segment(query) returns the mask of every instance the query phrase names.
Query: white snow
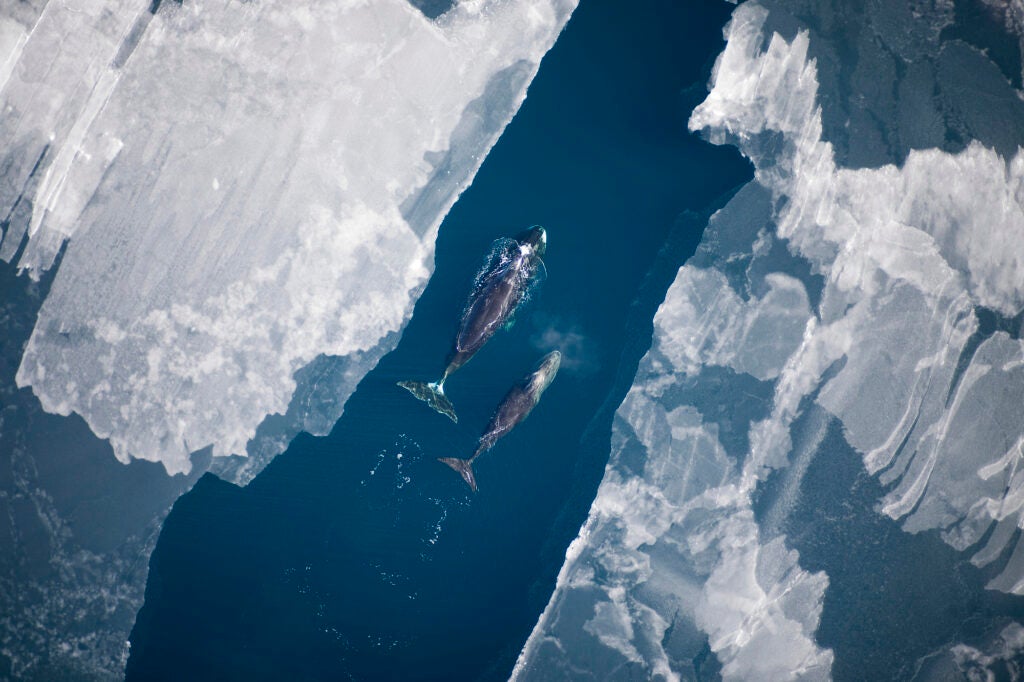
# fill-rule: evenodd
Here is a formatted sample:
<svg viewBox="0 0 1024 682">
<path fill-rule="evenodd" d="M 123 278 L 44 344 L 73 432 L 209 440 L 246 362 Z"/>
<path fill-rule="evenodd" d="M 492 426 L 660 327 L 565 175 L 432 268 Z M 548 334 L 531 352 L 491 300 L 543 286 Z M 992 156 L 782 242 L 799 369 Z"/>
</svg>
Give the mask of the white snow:
<svg viewBox="0 0 1024 682">
<path fill-rule="evenodd" d="M 17 265 L 38 278 L 66 242 L 66 251 L 19 369 L 18 385 L 31 386 L 49 412 L 81 414 L 98 435 L 109 438 L 119 459 L 160 460 L 171 474 L 189 470 L 189 453 L 211 444 L 215 455 L 246 454 L 246 444 L 267 415 L 284 412 L 295 389 L 294 373 L 322 354 L 361 358 L 360 373 L 370 370 L 375 348 L 402 327 L 431 270 L 437 226 L 525 96 L 527 85 L 576 4 L 574 0 L 492 0 L 462 3 L 432 22 L 403 0 L 274 3 L 233 1 L 166 3 L 151 17 L 148 0 L 69 0 L 48 3 L 31 26 L 4 19 L 0 34 L 0 75 L 11 72 L 0 92 L 0 146 L 5 172 L 0 183 L 0 210 L 12 220 L 0 256 L 10 261 L 26 230 L 30 239 Z M 338 410 L 349 393 L 339 390 Z"/>
</svg>

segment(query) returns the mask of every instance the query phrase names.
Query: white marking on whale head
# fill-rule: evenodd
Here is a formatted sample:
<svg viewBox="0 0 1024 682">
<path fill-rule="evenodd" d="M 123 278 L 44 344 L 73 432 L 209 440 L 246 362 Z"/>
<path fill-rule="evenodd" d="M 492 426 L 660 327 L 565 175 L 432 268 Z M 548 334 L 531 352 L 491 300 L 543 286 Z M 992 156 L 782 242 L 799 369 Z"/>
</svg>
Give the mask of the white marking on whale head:
<svg viewBox="0 0 1024 682">
<path fill-rule="evenodd" d="M 561 359 L 561 353 L 557 350 L 551 352 L 543 358 L 538 368 L 531 377 L 531 384 L 537 398 L 548 387 L 553 380 L 559 368 Z"/>
</svg>

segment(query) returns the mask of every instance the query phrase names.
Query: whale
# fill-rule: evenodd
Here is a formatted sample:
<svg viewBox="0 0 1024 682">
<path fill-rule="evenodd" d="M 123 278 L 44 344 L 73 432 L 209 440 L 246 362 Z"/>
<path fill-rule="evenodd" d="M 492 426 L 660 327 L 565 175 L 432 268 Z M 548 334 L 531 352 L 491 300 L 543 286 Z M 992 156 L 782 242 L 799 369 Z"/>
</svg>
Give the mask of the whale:
<svg viewBox="0 0 1024 682">
<path fill-rule="evenodd" d="M 479 456 L 493 447 L 497 441 L 507 434 L 528 416 L 539 401 L 541 396 L 553 380 L 559 368 L 561 360 L 560 352 L 556 350 L 544 356 L 534 371 L 512 387 L 499 404 L 486 428 L 480 437 L 473 455 L 467 459 L 450 457 L 437 459 L 458 473 L 475 493 L 478 489 L 472 465 Z"/>
<path fill-rule="evenodd" d="M 512 325 L 516 311 L 527 297 L 532 287 L 545 272 L 542 258 L 546 251 L 547 235 L 543 227 L 536 225 L 513 237 L 496 240 L 484 267 L 479 271 L 463 312 L 458 330 L 446 362 L 446 367 L 439 380 L 431 382 L 401 381 L 397 384 L 438 412 L 447 416 L 454 422 L 458 421 L 454 407 L 444 392 L 444 385 L 449 376 L 471 359 L 498 330 Z"/>
</svg>

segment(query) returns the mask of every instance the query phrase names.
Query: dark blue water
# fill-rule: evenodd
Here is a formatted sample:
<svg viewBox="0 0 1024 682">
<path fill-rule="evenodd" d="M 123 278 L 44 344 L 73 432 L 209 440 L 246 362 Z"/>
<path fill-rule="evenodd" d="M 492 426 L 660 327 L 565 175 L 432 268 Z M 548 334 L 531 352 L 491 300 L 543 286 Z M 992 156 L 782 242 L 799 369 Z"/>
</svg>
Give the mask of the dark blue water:
<svg viewBox="0 0 1024 682">
<path fill-rule="evenodd" d="M 129 679 L 504 679 L 550 594 L 567 546 L 584 520 L 607 459 L 611 418 L 650 339 L 651 318 L 676 270 L 697 245 L 709 210 L 752 173 L 734 150 L 706 145 L 685 132 L 690 109 L 700 101 L 731 5 L 721 3 L 583 1 L 557 45 L 545 59 L 526 102 L 442 226 L 437 244 L 436 269 L 396 350 L 363 380 L 329 437 L 302 436 L 243 490 L 207 475 L 174 506 L 151 560 L 146 602 L 132 634 Z M 548 229 L 547 280 L 510 331 L 500 333 L 445 386 L 461 418 L 456 426 L 394 385 L 399 379 L 434 379 L 440 374 L 471 280 L 491 242 L 539 222 Z M 567 355 L 561 372 L 529 419 L 477 462 L 478 495 L 435 457 L 468 455 L 502 394 L 556 344 Z"/>
<path fill-rule="evenodd" d="M 929 671 L 943 660 L 926 661 L 953 642 L 982 647 L 1010 622 L 1024 617 L 1024 598 L 984 588 L 1005 566 L 1008 555 L 981 570 L 963 559 L 964 555 L 943 542 L 936 530 L 909 535 L 897 523 L 874 509 L 885 492 L 877 480 L 864 471 L 862 458 L 845 441 L 838 422 L 832 423 L 819 455 L 813 459 L 800 486 L 800 500 L 784 526 L 788 545 L 800 552 L 800 564 L 807 571 L 825 571 L 830 580 L 815 641 L 836 653 L 831 675 L 838 682 L 867 680 L 962 679 L 959 671 Z M 1009 674 L 998 679 L 1013 679 Z"/>
</svg>

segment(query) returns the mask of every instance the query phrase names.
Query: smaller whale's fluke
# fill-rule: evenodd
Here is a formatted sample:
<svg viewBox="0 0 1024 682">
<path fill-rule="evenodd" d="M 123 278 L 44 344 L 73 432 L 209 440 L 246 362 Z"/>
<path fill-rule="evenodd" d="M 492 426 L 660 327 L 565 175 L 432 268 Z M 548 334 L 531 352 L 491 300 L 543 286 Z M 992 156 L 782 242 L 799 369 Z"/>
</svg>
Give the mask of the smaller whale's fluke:
<svg viewBox="0 0 1024 682">
<path fill-rule="evenodd" d="M 478 490 L 472 466 L 474 457 L 470 459 L 450 458 L 438 458 L 439 461 L 447 465 L 460 474 L 475 493 Z"/>
<path fill-rule="evenodd" d="M 434 410 L 449 417 L 453 422 L 457 423 L 458 419 L 453 405 L 443 392 L 443 380 L 438 382 L 400 381 L 397 385 L 407 390 L 417 398 L 425 402 Z"/>
<path fill-rule="evenodd" d="M 497 408 L 484 434 L 480 437 L 475 451 L 469 459 L 451 458 L 439 458 L 439 461 L 456 470 L 476 493 L 477 487 L 472 465 L 476 458 L 493 447 L 496 442 L 526 418 L 538 402 L 542 394 L 553 380 L 559 368 L 562 354 L 556 350 L 545 355 L 536 370 L 512 387 Z"/>
</svg>

